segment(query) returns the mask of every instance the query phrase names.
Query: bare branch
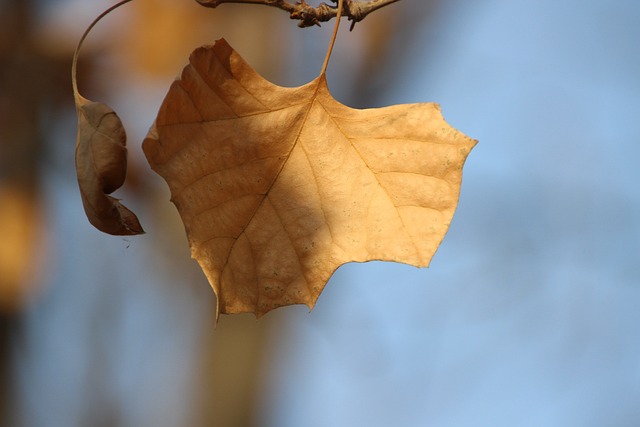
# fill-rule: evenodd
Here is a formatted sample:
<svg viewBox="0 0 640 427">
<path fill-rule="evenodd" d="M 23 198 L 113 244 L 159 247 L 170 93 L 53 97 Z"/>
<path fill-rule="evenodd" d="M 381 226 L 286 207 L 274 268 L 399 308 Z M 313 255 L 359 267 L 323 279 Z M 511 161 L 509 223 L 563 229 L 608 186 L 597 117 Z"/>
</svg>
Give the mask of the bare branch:
<svg viewBox="0 0 640 427">
<path fill-rule="evenodd" d="M 322 3 L 317 7 L 310 6 L 305 0 L 298 1 L 291 3 L 286 0 L 195 0 L 201 5 L 207 7 L 214 8 L 224 3 L 260 4 L 279 8 L 288 12 L 291 19 L 300 20 L 298 27 L 308 27 L 316 25 L 320 26 L 320 22 L 326 22 L 337 16 L 337 7 Z M 366 2 L 360 2 L 352 0 L 344 0 L 342 15 L 347 17 L 352 22 L 350 30 L 352 30 L 356 22 L 363 20 L 369 13 L 388 5 L 396 2 L 400 0 L 370 0 Z M 336 4 L 337 0 L 331 0 Z"/>
</svg>

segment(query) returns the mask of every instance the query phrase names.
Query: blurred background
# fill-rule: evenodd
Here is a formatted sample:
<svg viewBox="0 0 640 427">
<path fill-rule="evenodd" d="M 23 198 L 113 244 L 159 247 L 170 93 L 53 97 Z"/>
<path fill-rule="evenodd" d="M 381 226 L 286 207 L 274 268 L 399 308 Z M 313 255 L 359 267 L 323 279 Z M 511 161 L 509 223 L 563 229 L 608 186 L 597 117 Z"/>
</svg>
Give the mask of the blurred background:
<svg viewBox="0 0 640 427">
<path fill-rule="evenodd" d="M 33 427 L 306 426 L 640 426 L 640 177 L 640 3 L 634 0 L 478 1 L 404 0 L 371 14 L 350 33 L 343 22 L 327 77 L 335 98 L 357 108 L 430 101 L 439 102 L 448 123 L 479 141 L 465 167 L 460 203 L 449 232 L 428 269 L 378 262 L 345 265 L 335 273 L 311 314 L 303 305 L 279 309 L 256 321 L 252 315 L 223 316 L 215 327 L 215 296 L 189 253 L 184 232 L 164 182 L 147 165 L 139 147 L 169 86 L 194 48 L 223 37 L 260 73 L 281 86 L 298 86 L 318 75 L 333 25 L 299 30 L 283 11 L 262 6 L 226 4 L 209 10 L 190 0 L 135 0 L 104 19 L 89 36 L 79 57 L 79 88 L 85 97 L 106 102 L 120 114 L 129 135 L 129 174 L 125 186 L 115 194 L 138 215 L 148 234 L 129 238 L 101 235 L 85 218 L 76 184 L 73 161 L 76 127 L 70 80 L 71 53 L 88 23 L 114 2 L 103 0 L 0 0 L 0 425 Z"/>
</svg>

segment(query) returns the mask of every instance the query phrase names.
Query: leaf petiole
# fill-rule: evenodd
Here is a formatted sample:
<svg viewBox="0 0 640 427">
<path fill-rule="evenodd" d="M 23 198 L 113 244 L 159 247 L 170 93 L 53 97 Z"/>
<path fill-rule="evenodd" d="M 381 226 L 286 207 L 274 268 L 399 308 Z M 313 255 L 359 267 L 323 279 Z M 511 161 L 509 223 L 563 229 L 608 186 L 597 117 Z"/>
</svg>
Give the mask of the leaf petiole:
<svg viewBox="0 0 640 427">
<path fill-rule="evenodd" d="M 77 102 L 79 96 L 79 92 L 77 86 L 77 81 L 76 72 L 78 55 L 82 45 L 89 33 L 98 22 L 108 14 L 112 11 L 127 3 L 133 0 L 123 0 L 108 8 L 96 17 L 93 22 L 89 25 L 83 34 L 74 52 L 72 63 L 72 84 L 74 96 Z"/>
<path fill-rule="evenodd" d="M 337 13 L 336 17 L 336 21 L 331 39 L 327 53 L 321 70 L 320 75 L 321 76 L 325 74 L 335 41 L 336 40 L 343 9 L 343 0 L 338 0 Z"/>
</svg>

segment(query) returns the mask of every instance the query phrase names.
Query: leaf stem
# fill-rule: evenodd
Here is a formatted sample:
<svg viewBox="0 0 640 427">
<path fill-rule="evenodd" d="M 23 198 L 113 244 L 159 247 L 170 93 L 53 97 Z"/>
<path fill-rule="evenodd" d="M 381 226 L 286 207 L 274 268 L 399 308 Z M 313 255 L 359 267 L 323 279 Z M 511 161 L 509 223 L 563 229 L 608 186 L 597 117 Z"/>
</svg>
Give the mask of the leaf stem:
<svg viewBox="0 0 640 427">
<path fill-rule="evenodd" d="M 343 0 L 338 0 L 337 12 L 336 16 L 336 20 L 333 32 L 329 46 L 320 74 L 320 76 L 324 75 L 326 72 L 328 64 L 337 35 L 342 14 L 343 6 Z"/>
<path fill-rule="evenodd" d="M 80 49 L 84 41 L 88 34 L 97 23 L 104 17 L 112 11 L 129 2 L 133 0 L 121 0 L 121 1 L 110 7 L 104 11 L 99 15 L 94 20 L 87 28 L 83 34 L 74 52 L 72 63 L 72 84 L 74 96 L 77 99 L 80 95 L 77 86 L 77 75 L 76 71 L 77 67 L 77 61 Z"/>
</svg>

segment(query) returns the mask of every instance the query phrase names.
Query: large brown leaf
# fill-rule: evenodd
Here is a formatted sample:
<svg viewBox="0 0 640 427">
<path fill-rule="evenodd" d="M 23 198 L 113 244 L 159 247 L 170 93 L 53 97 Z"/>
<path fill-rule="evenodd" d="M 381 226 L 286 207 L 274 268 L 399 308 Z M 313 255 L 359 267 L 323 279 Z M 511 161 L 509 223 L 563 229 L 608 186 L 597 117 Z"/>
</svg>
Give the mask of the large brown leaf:
<svg viewBox="0 0 640 427">
<path fill-rule="evenodd" d="M 218 298 L 218 313 L 253 312 L 259 316 L 279 306 L 302 303 L 312 308 L 330 276 L 341 265 L 351 261 L 386 260 L 427 267 L 448 228 L 457 204 L 464 161 L 476 142 L 450 127 L 443 119 L 437 104 L 401 105 L 377 109 L 357 110 L 338 103 L 329 93 L 324 74 L 300 88 L 285 88 L 274 85 L 260 77 L 223 39 L 213 46 L 195 49 L 180 78 L 174 82 L 142 147 L 152 168 L 166 180 L 187 232 L 193 257 L 200 263 Z"/>
</svg>

